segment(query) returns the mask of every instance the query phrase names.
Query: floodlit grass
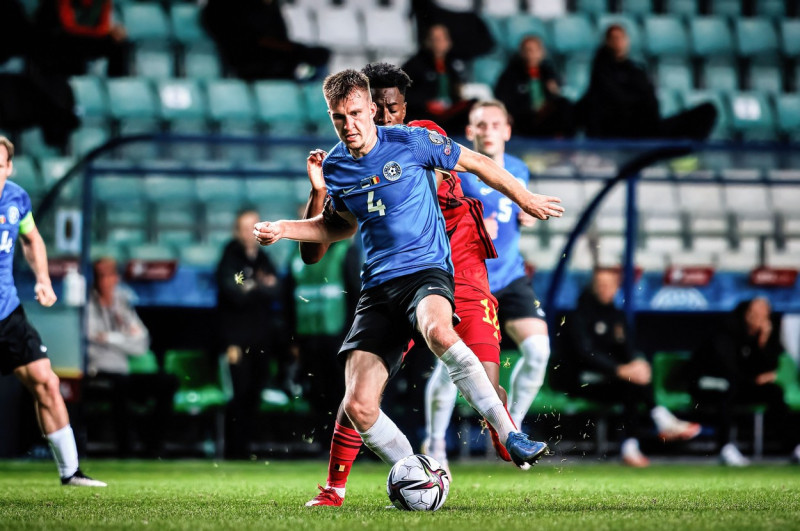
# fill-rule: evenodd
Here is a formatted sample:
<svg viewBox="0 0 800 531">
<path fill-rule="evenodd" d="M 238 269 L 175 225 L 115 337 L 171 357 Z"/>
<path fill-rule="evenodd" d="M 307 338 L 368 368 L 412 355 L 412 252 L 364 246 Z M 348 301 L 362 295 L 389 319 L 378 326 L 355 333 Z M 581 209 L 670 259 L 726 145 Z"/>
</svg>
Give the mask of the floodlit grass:
<svg viewBox="0 0 800 531">
<path fill-rule="evenodd" d="M 410 513 L 386 509 L 385 479 L 389 467 L 373 462 L 356 463 L 344 507 L 307 509 L 302 505 L 316 493 L 316 484 L 325 480 L 325 463 L 321 461 L 218 462 L 204 461 L 86 461 L 83 468 L 89 474 L 110 483 L 106 489 L 60 487 L 52 462 L 0 461 L 0 529 L 56 528 L 61 529 L 111 528 L 190 529 L 288 529 L 297 530 L 380 529 L 387 531 L 447 530 L 580 529 L 586 531 L 614 529 L 800 529 L 800 468 L 780 465 L 767 465 L 741 469 L 728 469 L 712 465 L 656 465 L 644 470 L 627 469 L 615 464 L 564 464 L 553 459 L 525 473 L 503 464 L 454 464 L 455 481 L 445 506 L 437 513 Z"/>
</svg>

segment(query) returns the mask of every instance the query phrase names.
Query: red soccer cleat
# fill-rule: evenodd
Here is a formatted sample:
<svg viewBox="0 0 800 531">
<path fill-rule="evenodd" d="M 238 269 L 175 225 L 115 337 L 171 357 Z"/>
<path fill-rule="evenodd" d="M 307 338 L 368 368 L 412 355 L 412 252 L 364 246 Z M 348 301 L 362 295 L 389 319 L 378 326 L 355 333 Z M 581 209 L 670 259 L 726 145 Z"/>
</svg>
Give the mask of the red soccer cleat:
<svg viewBox="0 0 800 531">
<path fill-rule="evenodd" d="M 343 502 L 343 499 L 332 486 L 323 488 L 321 485 L 317 485 L 320 492 L 311 500 L 305 503 L 305 507 L 322 506 L 341 506 Z"/>
<path fill-rule="evenodd" d="M 500 441 L 499 436 L 495 429 L 487 421 L 486 424 L 490 432 L 491 440 L 494 448 L 498 457 L 503 460 L 509 462 L 512 460 L 510 455 L 504 446 Z"/>
</svg>

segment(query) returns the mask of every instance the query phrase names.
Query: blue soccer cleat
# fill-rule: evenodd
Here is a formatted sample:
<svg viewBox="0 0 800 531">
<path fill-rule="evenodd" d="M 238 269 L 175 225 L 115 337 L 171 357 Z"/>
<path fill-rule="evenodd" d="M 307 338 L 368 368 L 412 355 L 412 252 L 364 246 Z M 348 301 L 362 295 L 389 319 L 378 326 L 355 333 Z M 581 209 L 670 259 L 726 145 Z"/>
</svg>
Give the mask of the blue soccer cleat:
<svg viewBox="0 0 800 531">
<path fill-rule="evenodd" d="M 526 470 L 538 461 L 540 457 L 547 452 L 548 448 L 546 443 L 531 440 L 528 436 L 520 432 L 511 432 L 508 437 L 505 445 L 512 460 L 519 468 Z"/>
</svg>

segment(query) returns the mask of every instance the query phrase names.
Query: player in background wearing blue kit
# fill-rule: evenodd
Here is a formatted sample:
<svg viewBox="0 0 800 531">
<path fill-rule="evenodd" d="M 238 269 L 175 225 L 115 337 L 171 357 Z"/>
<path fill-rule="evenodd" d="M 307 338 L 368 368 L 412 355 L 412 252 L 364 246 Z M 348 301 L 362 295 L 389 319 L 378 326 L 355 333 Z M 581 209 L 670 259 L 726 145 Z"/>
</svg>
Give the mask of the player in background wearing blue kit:
<svg viewBox="0 0 800 531">
<path fill-rule="evenodd" d="M 430 130 L 400 126 L 382 128 L 372 122 L 377 109 L 371 98 L 369 81 L 363 73 L 348 69 L 326 78 L 323 88 L 332 121 L 340 141 L 321 164 L 329 197 L 322 215 L 306 220 L 262 222 L 255 226 L 254 235 L 262 245 L 270 245 L 284 238 L 300 241 L 326 243 L 348 238 L 360 227 L 366 258 L 362 271 L 362 289 L 354 323 L 338 355 L 345 364 L 346 390 L 343 409 L 366 445 L 389 465 L 414 453 L 408 439 L 380 409 L 381 395 L 389 377 L 399 369 L 404 348 L 413 336 L 424 341 L 446 366 L 450 376 L 469 403 L 495 427 L 517 466 L 535 463 L 548 447 L 517 431 L 476 356 L 453 331 L 453 271 L 443 217 L 436 201 L 435 168 L 476 172 L 540 219 L 562 215 L 559 199 L 530 193 L 488 158 L 471 151 Z"/>
<path fill-rule="evenodd" d="M 14 145 L 6 138 L 0 135 L 0 374 L 5 375 L 13 372 L 33 396 L 39 427 L 50 446 L 60 474 L 62 485 L 73 486 L 106 487 L 105 483 L 87 477 L 80 471 L 76 444 L 65 404 L 60 392 L 58 377 L 53 371 L 38 333 L 26 319 L 13 279 L 13 260 L 15 243 L 19 237 L 26 260 L 35 274 L 35 297 L 42 306 L 50 307 L 57 301 L 49 276 L 45 244 L 33 220 L 30 198 L 20 186 L 7 180 L 13 171 Z"/>
</svg>

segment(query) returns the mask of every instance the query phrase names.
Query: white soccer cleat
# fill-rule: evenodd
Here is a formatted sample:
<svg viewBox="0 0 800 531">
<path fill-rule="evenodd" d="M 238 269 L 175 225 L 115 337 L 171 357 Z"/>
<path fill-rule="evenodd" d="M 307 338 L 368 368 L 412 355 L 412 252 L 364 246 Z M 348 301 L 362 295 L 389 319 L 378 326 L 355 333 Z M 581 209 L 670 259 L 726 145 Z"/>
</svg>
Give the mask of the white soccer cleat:
<svg viewBox="0 0 800 531">
<path fill-rule="evenodd" d="M 750 460 L 743 455 L 733 443 L 728 443 L 722 447 L 720 454 L 720 459 L 723 465 L 734 467 L 745 467 L 750 465 Z"/>
<path fill-rule="evenodd" d="M 679 419 L 663 406 L 657 406 L 651 412 L 651 416 L 659 432 L 659 436 L 665 441 L 682 440 L 688 440 L 694 438 L 701 432 L 701 428 L 700 424 Z"/>
<path fill-rule="evenodd" d="M 650 460 L 640 451 L 638 440 L 631 438 L 624 440 L 621 446 L 621 457 L 624 464 L 631 467 L 638 468 L 644 468 L 650 466 Z"/>
<path fill-rule="evenodd" d="M 79 469 L 71 476 L 66 478 L 61 478 L 61 482 L 63 486 L 90 487 L 105 487 L 108 485 L 101 481 L 93 479 L 87 476 Z"/>
</svg>

